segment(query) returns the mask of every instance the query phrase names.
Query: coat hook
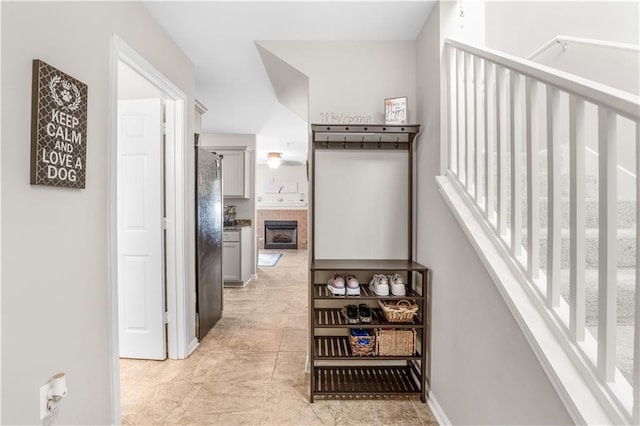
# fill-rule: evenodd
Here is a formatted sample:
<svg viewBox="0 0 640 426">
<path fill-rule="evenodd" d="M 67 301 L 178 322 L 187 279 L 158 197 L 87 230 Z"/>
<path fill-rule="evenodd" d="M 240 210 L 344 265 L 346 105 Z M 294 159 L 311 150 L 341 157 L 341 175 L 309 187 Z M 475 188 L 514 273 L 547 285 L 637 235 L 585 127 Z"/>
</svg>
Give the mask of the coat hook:
<svg viewBox="0 0 640 426">
<path fill-rule="evenodd" d="M 398 149 L 399 143 L 399 136 L 398 136 L 395 143 L 395 149 Z"/>
<path fill-rule="evenodd" d="M 381 149 L 381 138 L 382 140 L 381 135 L 378 142 L 378 149 Z"/>
<path fill-rule="evenodd" d="M 343 143 L 343 149 L 346 149 L 347 136 L 345 135 Z"/>
<path fill-rule="evenodd" d="M 364 149 L 364 137 L 363 135 L 360 146 L 362 148 L 360 149 Z"/>
<path fill-rule="evenodd" d="M 325 142 L 325 148 L 327 148 L 328 150 L 329 144 L 329 136 L 328 134 Z"/>
</svg>

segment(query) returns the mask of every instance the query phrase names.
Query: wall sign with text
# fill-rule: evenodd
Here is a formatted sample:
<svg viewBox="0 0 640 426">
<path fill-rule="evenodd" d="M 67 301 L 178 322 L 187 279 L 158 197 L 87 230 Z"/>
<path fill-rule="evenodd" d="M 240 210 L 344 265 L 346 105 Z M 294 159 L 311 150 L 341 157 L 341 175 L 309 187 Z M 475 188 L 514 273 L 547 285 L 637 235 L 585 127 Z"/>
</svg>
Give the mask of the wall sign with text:
<svg viewBox="0 0 640 426">
<path fill-rule="evenodd" d="M 385 99 L 385 124 L 407 124 L 407 97 L 398 97 L 396 98 Z"/>
<path fill-rule="evenodd" d="M 76 79 L 40 60 L 33 60 L 31 144 L 31 171 L 30 180 L 31 184 L 76 188 L 85 188 L 86 167 L 87 105 L 88 86 Z"/>
</svg>

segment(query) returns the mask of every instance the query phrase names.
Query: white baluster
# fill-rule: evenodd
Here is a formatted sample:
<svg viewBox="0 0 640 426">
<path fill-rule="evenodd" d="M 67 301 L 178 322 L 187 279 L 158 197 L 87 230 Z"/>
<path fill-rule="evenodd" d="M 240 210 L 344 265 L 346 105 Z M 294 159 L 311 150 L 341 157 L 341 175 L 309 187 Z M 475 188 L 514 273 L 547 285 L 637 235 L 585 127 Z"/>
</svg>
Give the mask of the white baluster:
<svg viewBox="0 0 640 426">
<path fill-rule="evenodd" d="M 585 213 L 586 209 L 585 196 L 585 130 L 584 126 L 585 108 L 585 101 L 572 95 L 569 104 L 570 148 L 570 276 L 570 320 L 569 324 L 570 334 L 576 343 L 584 340 L 585 332 L 585 230 Z"/>
<path fill-rule="evenodd" d="M 614 379 L 615 365 L 616 319 L 617 267 L 616 256 L 617 226 L 616 222 L 617 200 L 617 157 L 616 114 L 603 107 L 598 107 L 599 182 L 599 276 L 598 297 L 599 301 L 598 318 L 598 352 L 597 367 L 601 380 L 611 383 Z"/>
<path fill-rule="evenodd" d="M 502 238 L 506 231 L 506 151 L 507 139 L 504 134 L 502 117 L 506 116 L 506 107 L 505 84 L 506 78 L 504 68 L 496 66 L 496 73 L 497 77 L 496 88 L 496 132 L 497 158 L 497 233 Z"/>
<path fill-rule="evenodd" d="M 473 67 L 472 63 L 473 59 L 471 55 L 465 52 L 464 56 L 465 76 L 464 84 L 465 90 L 465 103 L 464 103 L 465 119 L 465 186 L 468 193 L 472 193 L 472 185 L 474 177 L 472 168 L 473 164 L 473 147 L 472 143 L 473 135 L 473 78 Z"/>
<path fill-rule="evenodd" d="M 474 195 L 476 204 L 480 205 L 481 195 L 482 174 L 481 171 L 483 154 L 483 150 L 481 149 L 481 135 L 483 134 L 480 127 L 483 122 L 482 118 L 484 115 L 482 107 L 482 93 L 483 89 L 482 80 L 482 59 L 474 56 L 474 81 L 475 85 L 474 108 L 474 154 L 475 152 L 474 175 L 475 180 L 474 189 Z"/>
<path fill-rule="evenodd" d="M 521 126 L 518 126 L 521 115 L 519 107 L 522 97 L 522 87 L 521 83 L 522 79 L 520 75 L 512 71 L 510 72 L 510 116 L 509 135 L 511 146 L 511 254 L 514 256 L 520 256 L 522 249 L 522 193 L 521 189 L 522 183 L 522 143 L 520 133 Z"/>
<path fill-rule="evenodd" d="M 559 90 L 547 85 L 547 140 L 548 204 L 548 227 L 547 250 L 547 302 L 550 309 L 559 306 L 560 288 L 561 242 L 561 174 L 560 141 L 558 135 L 558 129 L 560 125 Z"/>
<path fill-rule="evenodd" d="M 632 382 L 633 388 L 633 424 L 640 424 L 640 226 L 640 208 L 637 207 L 640 200 L 640 165 L 640 121 L 635 121 L 636 168 L 636 252 L 635 263 L 636 267 L 635 272 L 635 310 L 634 333 L 633 364 Z"/>
<path fill-rule="evenodd" d="M 457 135 L 457 173 L 458 179 L 462 184 L 465 178 L 464 157 L 464 153 L 463 149 L 464 145 L 464 135 L 465 123 L 463 119 L 464 117 L 464 91 L 463 87 L 464 75 L 464 52 L 457 50 L 456 65 L 457 76 L 456 77 L 456 86 L 457 104 L 456 113 Z"/>
<path fill-rule="evenodd" d="M 485 217 L 490 223 L 494 215 L 495 179 L 494 175 L 495 167 L 495 159 L 494 155 L 495 151 L 496 129 L 496 111 L 495 88 L 497 84 L 496 79 L 496 70 L 494 64 L 485 60 L 485 96 L 484 100 L 485 120 L 484 129 L 485 151 Z"/>
<path fill-rule="evenodd" d="M 448 150 L 446 157 L 447 159 L 447 166 L 446 168 L 453 171 L 455 163 L 455 148 L 452 141 L 457 137 L 453 119 L 454 115 L 454 110 L 456 103 L 453 98 L 453 94 L 455 86 L 455 49 L 449 46 L 446 50 L 446 83 L 447 93 L 446 97 L 447 105 L 447 122 L 448 136 L 446 145 Z M 442 170 L 441 174 L 445 174 L 447 170 Z"/>
<path fill-rule="evenodd" d="M 528 234 L 527 249 L 528 253 L 527 262 L 527 270 L 529 279 L 537 279 L 539 276 L 539 252 L 540 230 L 539 171 L 539 125 L 538 108 L 539 104 L 538 85 L 537 81 L 527 77 L 525 92 L 527 155 L 527 226 Z"/>
</svg>

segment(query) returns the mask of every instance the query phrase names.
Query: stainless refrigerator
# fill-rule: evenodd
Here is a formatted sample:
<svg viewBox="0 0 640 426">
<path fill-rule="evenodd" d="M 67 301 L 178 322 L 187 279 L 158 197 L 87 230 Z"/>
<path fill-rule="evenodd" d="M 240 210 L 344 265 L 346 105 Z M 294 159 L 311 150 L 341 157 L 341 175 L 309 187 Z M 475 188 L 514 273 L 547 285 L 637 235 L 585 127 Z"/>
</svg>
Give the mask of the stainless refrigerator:
<svg viewBox="0 0 640 426">
<path fill-rule="evenodd" d="M 222 247 L 223 233 L 222 163 L 223 158 L 197 146 L 197 134 L 196 136 L 195 162 L 196 166 L 196 308 L 197 315 L 196 322 L 196 334 L 199 340 L 203 338 L 222 316 L 223 302 Z"/>
</svg>

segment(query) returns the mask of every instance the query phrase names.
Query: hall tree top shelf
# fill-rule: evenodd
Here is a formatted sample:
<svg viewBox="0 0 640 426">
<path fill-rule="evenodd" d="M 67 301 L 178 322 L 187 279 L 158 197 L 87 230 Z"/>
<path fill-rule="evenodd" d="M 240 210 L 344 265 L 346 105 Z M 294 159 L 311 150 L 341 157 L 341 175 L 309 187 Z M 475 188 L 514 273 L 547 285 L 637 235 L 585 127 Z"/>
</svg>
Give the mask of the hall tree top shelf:
<svg viewBox="0 0 640 426">
<path fill-rule="evenodd" d="M 380 124 L 350 125 L 312 124 L 311 127 L 313 135 L 312 141 L 315 149 L 400 149 L 407 150 L 419 131 L 420 125 L 384 125 Z"/>
</svg>

